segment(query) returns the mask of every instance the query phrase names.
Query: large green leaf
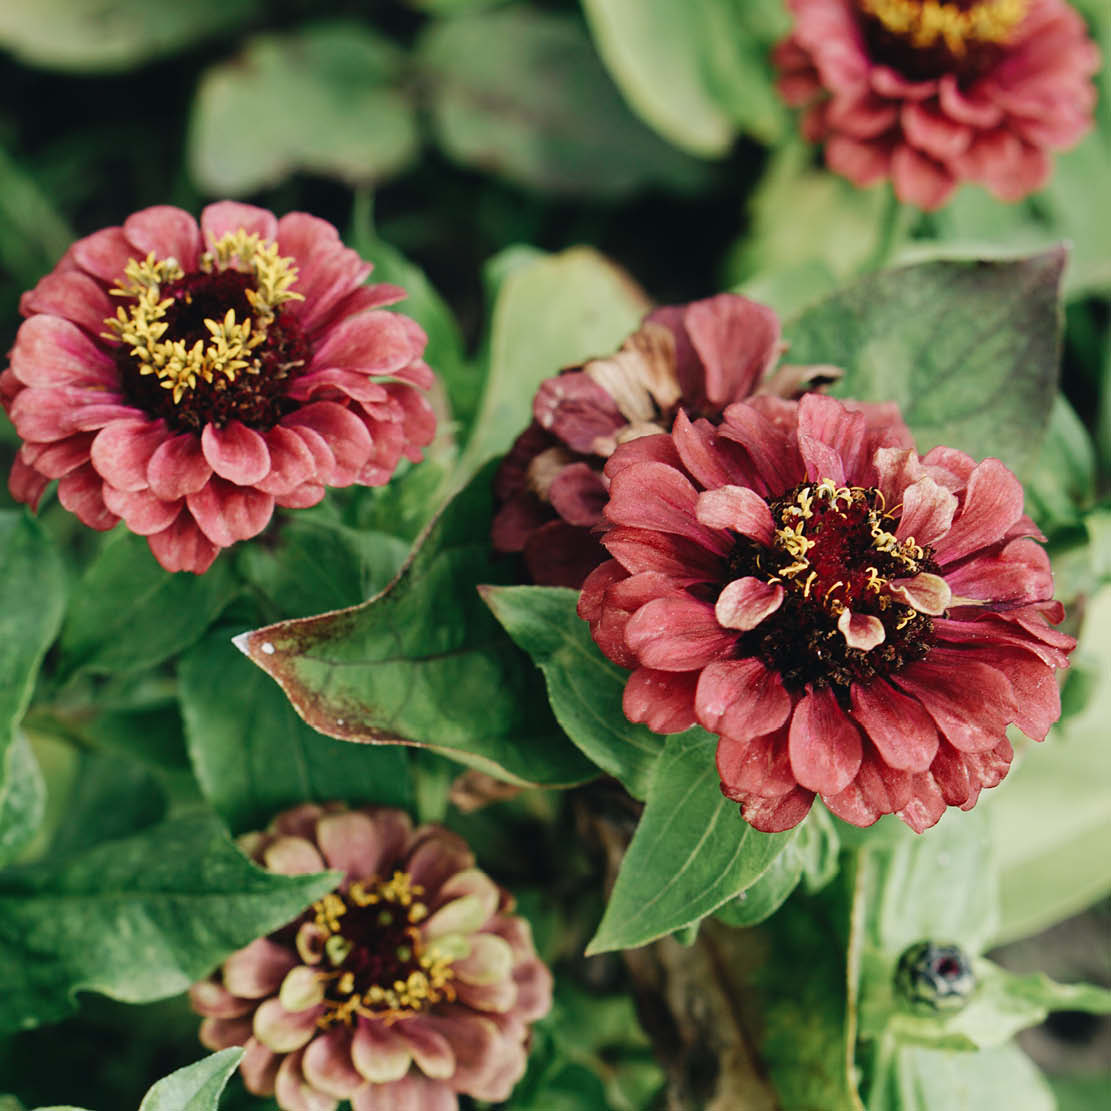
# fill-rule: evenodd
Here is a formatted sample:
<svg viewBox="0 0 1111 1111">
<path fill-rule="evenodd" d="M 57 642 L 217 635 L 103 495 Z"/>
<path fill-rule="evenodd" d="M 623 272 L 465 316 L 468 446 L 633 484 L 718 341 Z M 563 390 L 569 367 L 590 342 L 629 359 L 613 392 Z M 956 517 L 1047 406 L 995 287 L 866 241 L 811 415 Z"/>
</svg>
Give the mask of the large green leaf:
<svg viewBox="0 0 1111 1111">
<path fill-rule="evenodd" d="M 314 731 L 301 720 L 273 682 L 235 649 L 227 630 L 217 630 L 200 642 L 182 661 L 180 668 L 180 698 L 194 771 L 204 793 L 235 833 L 264 827 L 277 811 L 306 801 L 372 803 L 410 808 L 414 802 L 407 753 L 398 746 L 380 747 L 349 745 Z"/>
<path fill-rule="evenodd" d="M 0 7 L 0 44 L 35 66 L 85 72 L 122 70 L 144 60 L 174 51 L 196 40 L 222 34 L 256 16 L 262 6 L 258 0 L 190 0 L 189 4 L 168 0 L 7 0 Z"/>
<path fill-rule="evenodd" d="M 1096 465 L 1095 450 L 1091 436 L 1071 405 L 1061 394 L 1055 398 L 1047 432 L 1037 459 L 1026 480 L 1027 508 L 1042 529 L 1048 532 L 1079 523 L 1083 510 L 1094 500 L 1096 485 Z"/>
<path fill-rule="evenodd" d="M 188 155 L 191 172 L 201 187 L 214 194 L 243 195 L 274 184 L 298 170 L 336 177 L 353 185 L 376 183 L 409 166 L 420 149 L 414 109 L 403 83 L 403 55 L 396 46 L 360 23 L 329 23 L 303 28 L 290 34 L 265 34 L 252 39 L 241 56 L 209 69 L 200 82 L 190 129 Z"/>
<path fill-rule="evenodd" d="M 122 530 L 107 543 L 82 577 L 66 616 L 61 638 L 61 671 L 71 674 L 79 669 L 117 673 L 153 667 L 195 643 L 240 589 L 226 560 L 219 560 L 205 575 L 167 572 L 157 563 L 143 538 Z"/>
<path fill-rule="evenodd" d="M 802 313 L 786 326 L 785 335 L 791 344 L 792 363 L 833 363 L 846 371 L 835 392 L 844 397 L 898 402 L 922 452 L 939 443 L 965 450 L 975 457 L 996 456 L 1018 471 L 1033 462 L 1051 415 L 1060 358 L 1060 281 L 1066 253 L 1061 248 L 1041 255 L 1004 261 L 931 261 L 866 276 Z"/>
<path fill-rule="evenodd" d="M 622 694 L 629 673 L 604 657 L 593 642 L 587 624 L 575 613 L 579 593 L 568 588 L 526 587 L 484 587 L 481 596 L 518 645 L 527 652 L 545 676 L 549 700 L 557 720 L 574 743 L 603 770 L 619 779 L 635 798 L 645 799 L 656 763 L 664 747 L 664 739 L 644 726 L 629 722 L 622 709 Z"/>
<path fill-rule="evenodd" d="M 720 102 L 704 51 L 703 26 L 696 10 L 704 0 L 655 0 L 650 5 L 641 0 L 582 0 L 600 56 L 634 109 L 673 144 L 700 156 L 715 157 L 724 154 L 733 142 L 735 129 L 730 111 Z"/>
<path fill-rule="evenodd" d="M 5 754 L 3 766 L 0 772 L 0 833 L 0 867 L 15 859 L 31 841 L 43 820 L 46 804 L 46 784 L 27 737 L 17 728 Z"/>
<path fill-rule="evenodd" d="M 213 1054 L 193 1064 L 177 1070 L 152 1086 L 140 1104 L 139 1111 L 217 1111 L 221 1093 L 241 1060 L 244 1050 L 238 1047 L 232 1047 Z"/>
<path fill-rule="evenodd" d="M 1000 872 L 1001 917 L 993 940 L 1002 942 L 1037 932 L 1087 906 L 1111 890 L 1111 806 L 1107 786 L 1111 779 L 1111 746 L 1107 742 L 1107 723 L 1111 714 L 1111 588 L 1106 587 L 1088 601 L 1085 624 L 1076 656 L 1092 668 L 1094 690 L 1086 707 L 1055 727 L 1043 745 L 1027 745 L 1007 778 L 978 804 L 991 818 L 996 861 Z"/>
<path fill-rule="evenodd" d="M 77 991 L 96 991 L 127 1002 L 148 1001 L 180 993 L 232 951 L 294 918 L 305 906 L 336 886 L 336 875 L 288 876 L 267 873 L 255 867 L 231 844 L 215 817 L 197 816 L 170 821 L 125 840 L 105 843 L 61 864 L 0 875 L 0 979 L 6 987 L 0 999 L 0 1029 L 11 1031 L 62 1018 L 74 1008 Z"/>
<path fill-rule="evenodd" d="M 362 605 L 315 617 L 275 624 L 237 638 L 240 648 L 279 683 L 298 712 L 316 730 L 345 741 L 422 745 L 491 773 L 521 783 L 569 784 L 589 778 L 594 768 L 569 742 L 550 715 L 535 669 L 513 646 L 476 593 L 478 583 L 505 581 L 506 567 L 492 559 L 489 539 L 492 467 L 484 470 L 448 506 L 423 538 L 401 576 L 384 593 Z"/>
<path fill-rule="evenodd" d="M 487 13 L 472 14 L 431 24 L 418 45 L 418 59 L 431 93 L 432 117 L 439 142 L 452 159 L 524 185 L 561 193 L 616 197 L 642 186 L 661 184 L 683 189 L 698 186 L 705 174 L 704 166 L 665 143 L 629 111 L 596 55 L 577 18 L 519 6 Z"/>
<path fill-rule="evenodd" d="M 796 834 L 761 834 L 741 819 L 738 806 L 722 797 L 714 757 L 715 739 L 697 726 L 684 733 L 671 735 L 656 766 L 643 815 L 625 857 L 601 923 L 586 952 L 591 953 L 637 947 L 698 921 L 759 880 Z"/>
<path fill-rule="evenodd" d="M 4 845 L 10 851 L 25 844 L 41 816 L 41 810 L 28 795 L 35 774 L 28 768 L 27 753 L 11 753 L 16 729 L 27 708 L 43 656 L 56 635 L 65 605 L 65 580 L 57 552 L 40 524 L 21 510 L 0 511 L 0 815 L 16 824 L 4 833 Z"/>
<path fill-rule="evenodd" d="M 613 353 L 636 327 L 651 305 L 629 276 L 590 248 L 578 247 L 550 256 L 513 249 L 493 259 L 486 276 L 497 291 L 488 332 L 485 359 L 488 370 L 484 395 L 460 470 L 467 476 L 488 459 L 505 451 L 532 419 L 532 399 L 542 380 L 591 357 Z"/>
</svg>

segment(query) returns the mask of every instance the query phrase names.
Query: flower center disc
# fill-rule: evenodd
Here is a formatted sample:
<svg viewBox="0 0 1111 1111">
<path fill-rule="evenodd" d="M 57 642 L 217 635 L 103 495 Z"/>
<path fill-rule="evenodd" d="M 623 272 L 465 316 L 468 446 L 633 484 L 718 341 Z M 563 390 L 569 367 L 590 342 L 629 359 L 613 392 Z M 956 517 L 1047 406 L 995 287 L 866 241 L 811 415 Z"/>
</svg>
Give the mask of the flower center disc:
<svg viewBox="0 0 1111 1111">
<path fill-rule="evenodd" d="M 1027 15 L 1030 0 L 857 0 L 863 30 L 874 60 L 891 65 L 910 79 L 933 79 L 947 72 L 970 78 L 989 68 L 1000 56 Z"/>
<path fill-rule="evenodd" d="M 391 880 L 351 884 L 346 893 L 333 892 L 314 904 L 309 919 L 326 932 L 321 977 L 325 982 L 325 1015 L 318 1021 L 325 1027 L 340 1021 L 350 1023 L 356 1013 L 371 1017 L 400 1017 L 422 1012 L 440 1000 L 453 998 L 451 959 L 432 948 L 425 949 L 418 925 L 427 915 L 427 907 L 417 899 L 424 891 L 406 872 L 395 871 Z"/>
<path fill-rule="evenodd" d="M 788 688 L 800 689 L 806 685 L 829 686 L 847 698 L 850 684 L 898 671 L 927 654 L 934 641 L 932 619 L 889 594 L 890 581 L 938 571 L 930 549 L 896 537 L 897 517 L 885 510 L 882 493 L 872 488 L 840 487 L 828 479 L 801 485 L 768 504 L 777 529 L 771 547 L 740 536 L 729 563 L 733 578 L 753 577 L 783 588 L 784 596 L 780 607 L 738 640 L 738 656 L 759 656 L 768 667 L 779 672 Z M 845 613 L 875 619 L 883 629 L 883 640 L 870 650 L 852 647 L 838 622 Z"/>
<path fill-rule="evenodd" d="M 123 301 L 115 316 L 107 319 L 106 339 L 118 342 L 115 358 L 124 390 L 135 404 L 181 430 L 200 431 L 208 422 L 220 426 L 235 418 L 254 428 L 269 429 L 296 405 L 285 396 L 290 380 L 303 370 L 311 352 L 296 318 L 282 312 L 282 305 L 302 297 L 290 289 L 299 274 L 291 259 L 278 257 L 277 245 L 241 230 L 224 236 L 201 260 L 199 270 L 185 274 L 175 259 L 158 259 L 153 253 L 142 261 L 130 261 L 119 285 L 110 292 Z"/>
</svg>

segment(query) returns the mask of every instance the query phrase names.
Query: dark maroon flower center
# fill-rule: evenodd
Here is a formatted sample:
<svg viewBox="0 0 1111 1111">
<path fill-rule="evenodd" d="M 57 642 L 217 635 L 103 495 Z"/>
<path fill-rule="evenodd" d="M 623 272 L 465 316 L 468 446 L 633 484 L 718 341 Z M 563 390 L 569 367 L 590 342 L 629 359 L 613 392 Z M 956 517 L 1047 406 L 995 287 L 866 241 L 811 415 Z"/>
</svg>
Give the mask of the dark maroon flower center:
<svg viewBox="0 0 1111 1111">
<path fill-rule="evenodd" d="M 1026 16 L 1030 0 L 856 0 L 861 29 L 871 57 L 877 63 L 889 65 L 911 80 L 930 80 L 951 72 L 963 80 L 972 80 L 996 64 L 1013 41 L 1016 31 Z"/>
<path fill-rule="evenodd" d="M 200 431 L 208 422 L 221 427 L 234 418 L 253 428 L 267 430 L 299 404 L 285 395 L 292 380 L 302 373 L 311 356 L 310 346 L 296 319 L 276 308 L 270 321 L 263 320 L 245 295 L 257 287 L 252 276 L 235 270 L 191 273 L 163 287 L 161 295 L 172 302 L 165 311 L 166 330 L 161 340 L 181 343 L 187 352 L 214 339 L 206 321 L 223 321 L 231 309 L 237 322 L 250 322 L 253 333 L 264 332 L 261 342 L 250 350 L 249 364 L 230 375 L 216 372 L 210 382 L 200 378 L 175 401 L 173 391 L 164 386 L 164 380 L 150 373 L 133 349 L 121 344 L 114 356 L 124 391 L 132 403 L 182 431 Z"/>
<path fill-rule="evenodd" d="M 427 916 L 427 909 L 419 900 L 422 891 L 405 872 L 395 871 L 391 880 L 351 884 L 345 893 L 335 892 L 314 905 L 305 918 L 326 931 L 320 976 L 324 982 L 326 1012 L 320 1023 L 326 1026 L 338 1021 L 350 1022 L 355 1014 L 380 1016 L 418 1013 L 443 998 L 452 998 L 450 958 L 425 946 L 418 924 Z"/>
<path fill-rule="evenodd" d="M 800 485 L 768 504 L 777 530 L 771 547 L 739 535 L 728 565 L 731 579 L 752 577 L 784 589 L 781 606 L 738 639 L 737 657 L 755 656 L 780 675 L 788 689 L 799 691 L 806 686 L 829 687 L 846 702 L 851 684 L 894 673 L 927 655 L 934 641 L 932 619 L 891 595 L 889 583 L 938 572 L 930 549 L 895 537 L 899 518 L 885 511 L 882 494 L 873 488 L 839 487 L 828 480 Z M 872 648 L 853 647 L 841 623 L 846 613 L 875 621 L 876 636 L 882 626 L 882 639 Z"/>
</svg>

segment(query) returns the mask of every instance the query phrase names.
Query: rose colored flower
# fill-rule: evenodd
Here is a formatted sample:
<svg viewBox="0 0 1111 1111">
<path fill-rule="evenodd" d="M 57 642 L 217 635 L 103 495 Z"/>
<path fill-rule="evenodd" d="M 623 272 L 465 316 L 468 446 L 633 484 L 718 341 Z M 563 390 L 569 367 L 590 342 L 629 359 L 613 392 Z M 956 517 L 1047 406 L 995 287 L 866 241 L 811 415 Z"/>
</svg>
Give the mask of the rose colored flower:
<svg viewBox="0 0 1111 1111">
<path fill-rule="evenodd" d="M 73 244 L 52 273 L 22 298 L 23 322 L 0 383 L 0 398 L 23 442 L 9 479 L 12 496 L 35 507 L 50 480 L 59 479 L 60 502 L 93 529 L 109 529 L 122 518 L 131 531 L 147 536 L 152 552 L 166 570 L 204 572 L 222 548 L 260 533 L 276 506 L 307 507 L 320 501 L 327 486 L 380 485 L 388 481 L 402 455 L 415 462 L 434 433 L 435 417 L 423 394 L 434 378 L 421 357 L 427 339 L 415 321 L 381 308 L 405 296 L 398 286 L 363 284 L 372 267 L 342 245 L 333 226 L 304 212 L 277 218 L 261 208 L 224 201 L 205 208 L 199 226 L 187 212 L 168 206 L 149 208 Z"/>
<path fill-rule="evenodd" d="M 809 139 L 824 142 L 828 166 L 863 187 L 890 177 L 899 200 L 930 210 L 942 205 L 961 181 L 979 182 L 1002 200 L 1015 201 L 1045 184 L 1051 169 L 1050 151 L 1073 146 L 1090 127 L 1097 93 L 1089 77 L 1099 68 L 1099 54 L 1080 16 L 1063 0 L 788 0 L 796 19 L 794 31 L 776 50 L 780 92 L 791 106 L 807 106 L 802 128 Z"/>
<path fill-rule="evenodd" d="M 492 529 L 493 546 L 500 552 L 522 552 L 530 576 L 535 584 L 580 587 L 589 572 L 607 557 L 594 532 L 602 523 L 608 485 L 603 466 L 619 444 L 641 436 L 670 430 L 678 412 L 718 421 L 727 405 L 758 392 L 797 396 L 817 380 L 841 375 L 832 367 L 773 367 L 785 347 L 775 311 L 737 294 L 722 294 L 709 299 L 656 309 L 613 357 L 595 359 L 543 382 L 533 401 L 534 420 L 513 445 L 495 476 L 495 495 L 500 504 Z"/>
<path fill-rule="evenodd" d="M 438 825 L 413 826 L 404 811 L 378 808 L 349 809 L 334 804 L 301 806 L 279 814 L 268 831 L 240 838 L 241 848 L 268 870 L 292 875 L 334 868 L 346 874 L 341 884 L 292 923 L 232 954 L 212 976 L 189 989 L 192 1005 L 204 1017 L 200 1038 L 208 1048 L 246 1047 L 240 1070 L 249 1091 L 274 1098 L 283 1111 L 334 1111 L 339 1100 L 350 1100 L 353 1111 L 457 1111 L 457 1092 L 492 1101 L 505 1100 L 525 1070 L 530 1023 L 546 1014 L 551 1005 L 552 977 L 536 955 L 527 921 L 512 914 L 513 899 L 475 866 L 474 856 L 459 837 Z"/>
<path fill-rule="evenodd" d="M 1075 641 L 1050 627 L 1064 617 L 1036 528 L 1023 511 L 1023 489 L 1004 464 L 939 446 L 920 458 L 894 405 L 844 404 L 813 393 L 796 402 L 763 397 L 730 406 L 720 427 L 679 415 L 672 434 L 643 438 L 620 448 L 606 466 L 611 485 L 603 543 L 613 558 L 588 577 L 578 606 L 601 650 L 631 672 L 623 697 L 626 716 L 664 734 L 699 724 L 718 735 L 717 764 L 723 791 L 755 828 L 775 832 L 797 825 L 819 793 L 832 812 L 860 827 L 892 812 L 918 832 L 936 823 L 948 804 L 970 809 L 982 791 L 1003 779 L 1013 755 L 1005 730 L 1009 722 L 1040 741 L 1061 712 L 1054 669 L 1064 667 Z"/>
</svg>

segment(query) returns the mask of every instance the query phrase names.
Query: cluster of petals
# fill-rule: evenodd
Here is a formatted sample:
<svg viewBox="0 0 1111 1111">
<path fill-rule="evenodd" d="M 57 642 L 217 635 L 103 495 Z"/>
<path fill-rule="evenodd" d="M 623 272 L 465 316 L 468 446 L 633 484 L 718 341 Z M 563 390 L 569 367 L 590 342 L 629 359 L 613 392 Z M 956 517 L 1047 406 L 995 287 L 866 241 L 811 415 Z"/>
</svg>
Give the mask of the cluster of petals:
<svg viewBox="0 0 1111 1111">
<path fill-rule="evenodd" d="M 614 356 L 595 359 L 544 381 L 533 399 L 533 420 L 512 446 L 495 477 L 495 495 L 500 505 L 492 527 L 492 542 L 498 552 L 522 552 L 530 579 L 540 585 L 580 587 L 589 572 L 607 557 L 595 535 L 609 491 L 604 465 L 619 444 L 639 436 L 669 431 L 679 410 L 718 420 L 726 406 L 758 392 L 797 396 L 815 379 L 839 372 L 827 367 L 774 367 L 784 348 L 779 320 L 772 309 L 739 295 L 727 293 L 683 305 L 656 308 Z"/>
<path fill-rule="evenodd" d="M 1090 127 L 1097 94 L 1090 78 L 1099 67 L 1099 54 L 1079 14 L 1063 0 L 1018 0 L 1022 17 L 1003 42 L 985 44 L 990 53 L 973 65 L 979 44 L 970 43 L 966 59 L 944 57 L 915 71 L 899 61 L 927 49 L 907 43 L 894 55 L 868 38 L 862 0 L 788 0 L 795 17 L 794 31 L 776 50 L 780 92 L 790 105 L 806 108 L 802 126 L 807 138 L 824 143 L 828 166 L 861 187 L 890 178 L 900 200 L 927 210 L 943 205 L 961 181 L 980 183 L 1002 200 L 1015 201 L 1043 186 L 1051 171 L 1051 151 L 1072 147 Z M 891 7 L 959 9 L 963 13 L 1001 0 L 980 0 L 972 5 L 938 0 L 888 0 Z"/>
<path fill-rule="evenodd" d="M 477 867 L 468 846 L 455 834 L 435 824 L 414 828 L 405 812 L 383 808 L 347 809 L 338 804 L 306 804 L 281 813 L 266 832 L 245 835 L 239 842 L 254 860 L 270 871 L 294 875 L 333 868 L 346 874 L 337 894 L 400 869 L 412 880 L 428 913 L 419 926 L 426 944 L 450 938 L 459 956 L 452 965 L 451 998 L 409 1014 L 379 1016 L 362 1013 L 328 1023 L 320 996 L 321 969 L 328 967 L 317 927 L 308 916 L 235 952 L 212 976 L 189 989 L 193 1008 L 204 1016 L 199 1037 L 209 1048 L 246 1047 L 240 1068 L 246 1088 L 261 1096 L 273 1096 L 282 1111 L 334 1111 L 340 1100 L 349 1100 L 353 1111 L 457 1111 L 459 1093 L 494 1102 L 506 1099 L 525 1069 L 530 1023 L 546 1014 L 551 1005 L 552 977 L 536 955 L 527 921 L 512 914 L 512 899 Z"/>
<path fill-rule="evenodd" d="M 606 465 L 611 488 L 603 543 L 613 558 L 592 573 L 581 592 L 579 610 L 604 654 L 631 672 L 623 695 L 626 716 L 664 734 L 698 724 L 718 735 L 717 764 L 724 794 L 738 802 L 747 821 L 763 832 L 787 829 L 802 821 L 817 794 L 840 818 L 863 827 L 892 812 L 918 832 L 936 823 L 948 805 L 968 809 L 1006 774 L 1014 753 L 1005 731 L 1010 723 L 1041 741 L 1061 711 L 1055 668 L 1065 667 L 1075 641 L 1051 627 L 1064 617 L 1035 525 L 1024 513 L 1021 484 L 997 459 L 976 462 L 961 451 L 939 447 L 920 458 L 894 405 L 846 404 L 812 393 L 797 403 L 763 397 L 729 407 L 722 425 L 679 417 L 672 434 L 643 438 L 621 448 Z M 732 562 L 739 544 L 759 553 L 775 542 L 769 502 L 823 479 L 838 487 L 867 488 L 893 512 L 894 538 L 927 546 L 936 572 L 885 584 L 882 591 L 931 615 L 918 657 L 889 666 L 866 667 L 884 632 L 877 620 L 845 610 L 835 628 L 847 642 L 838 651 L 865 677 L 851 683 L 826 681 L 822 659 L 806 661 L 812 681 L 789 681 L 760 653 L 785 593 L 781 584 L 736 576 Z M 808 630 L 780 625 L 775 635 L 806 652 Z"/>
<path fill-rule="evenodd" d="M 146 537 L 156 558 L 166 570 L 204 572 L 221 549 L 264 530 L 276 506 L 303 508 L 321 501 L 327 487 L 384 484 L 403 456 L 416 462 L 435 431 L 435 418 L 425 394 L 434 377 L 421 358 L 427 339 L 415 321 L 383 307 L 404 298 L 404 290 L 388 284 L 364 284 L 372 266 L 342 244 L 332 224 L 298 211 L 278 219 L 266 209 L 225 201 L 204 208 L 199 224 L 187 212 L 168 206 L 148 208 L 74 243 L 54 270 L 21 299 L 22 323 L 0 384 L 0 398 L 23 442 L 8 482 L 15 498 L 34 507 L 55 478 L 61 503 L 91 528 L 107 530 L 122 519 L 130 530 Z M 296 267 L 295 297 L 281 307 L 282 319 L 297 332 L 309 355 L 284 387 L 278 419 L 253 427 L 238 418 L 191 428 L 176 426 L 129 391 L 120 370 L 121 344 L 104 326 L 116 314 L 127 265 L 150 257 L 175 260 L 185 275 L 197 274 L 203 254 L 222 238 L 240 231 L 271 244 Z"/>
</svg>

